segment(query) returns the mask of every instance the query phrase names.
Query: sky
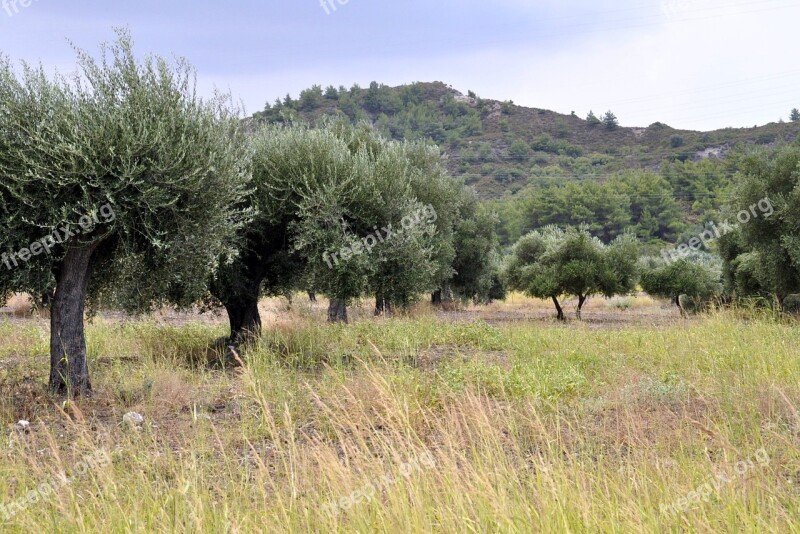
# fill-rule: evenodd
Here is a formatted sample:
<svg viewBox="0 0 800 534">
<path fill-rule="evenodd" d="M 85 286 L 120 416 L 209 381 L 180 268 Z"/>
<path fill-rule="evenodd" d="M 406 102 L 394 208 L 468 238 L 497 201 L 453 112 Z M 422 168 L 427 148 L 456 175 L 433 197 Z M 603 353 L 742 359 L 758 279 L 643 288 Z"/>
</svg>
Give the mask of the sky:
<svg viewBox="0 0 800 534">
<path fill-rule="evenodd" d="M 0 51 L 13 60 L 43 64 L 48 71 L 73 72 L 76 58 L 71 44 L 96 53 L 100 43 L 114 39 L 114 27 L 128 27 L 138 53 L 187 58 L 197 68 L 199 91 L 210 95 L 215 88 L 231 92 L 250 114 L 288 93 L 295 97 L 311 84 L 366 87 L 373 80 L 389 85 L 440 80 L 465 93 L 471 89 L 482 97 L 584 116 L 592 109 L 597 115 L 611 109 L 625 126 L 646 126 L 658 121 L 680 129 L 709 130 L 725 127 L 749 127 L 787 119 L 791 108 L 800 106 L 800 66 L 795 59 L 800 47 L 800 3 L 796 0 L 569 0 L 554 1 L 496 0 L 242 0 L 238 1 L 180 0 L 0 0 Z"/>
</svg>

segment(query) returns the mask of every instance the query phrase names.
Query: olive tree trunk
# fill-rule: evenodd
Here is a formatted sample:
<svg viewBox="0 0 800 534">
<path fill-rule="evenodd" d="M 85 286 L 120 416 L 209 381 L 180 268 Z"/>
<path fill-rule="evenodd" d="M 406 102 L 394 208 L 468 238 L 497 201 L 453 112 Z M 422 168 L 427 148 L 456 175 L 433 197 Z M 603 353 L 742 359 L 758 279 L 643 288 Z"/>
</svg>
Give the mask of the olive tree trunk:
<svg viewBox="0 0 800 534">
<path fill-rule="evenodd" d="M 557 312 L 557 319 L 560 321 L 566 321 L 566 317 L 562 308 L 556 296 L 552 296 L 552 300 L 556 308 Z"/>
<path fill-rule="evenodd" d="M 686 318 L 688 316 L 685 310 L 680 301 L 680 295 L 676 295 L 674 299 L 674 304 L 679 308 L 680 312 L 682 318 Z"/>
<path fill-rule="evenodd" d="M 376 301 L 374 314 L 376 317 L 380 316 L 391 317 L 393 314 L 393 307 L 391 302 L 380 296 L 376 296 Z"/>
<path fill-rule="evenodd" d="M 454 300 L 454 297 L 451 285 L 448 283 L 444 283 L 442 288 L 433 293 L 431 301 L 433 305 L 438 306 L 452 304 Z"/>
<path fill-rule="evenodd" d="M 331 298 L 329 303 L 328 314 L 328 322 L 333 323 L 349 323 L 346 301 L 338 299 Z"/>
<path fill-rule="evenodd" d="M 579 295 L 579 300 L 576 312 L 577 319 L 580 321 L 582 320 L 582 309 L 588 298 L 587 296 L 583 295 Z"/>
<path fill-rule="evenodd" d="M 262 323 L 258 306 L 258 293 L 256 292 L 235 300 L 225 302 L 224 305 L 228 314 L 231 332 L 229 341 L 235 345 L 245 344 L 257 340 L 261 333 Z"/>
<path fill-rule="evenodd" d="M 91 257 L 97 245 L 88 247 L 68 250 L 56 272 L 56 289 L 51 305 L 51 334 L 50 351 L 51 367 L 49 385 L 51 392 L 73 396 L 88 393 L 92 388 L 89 375 L 84 326 L 85 301 L 91 272 Z"/>
</svg>

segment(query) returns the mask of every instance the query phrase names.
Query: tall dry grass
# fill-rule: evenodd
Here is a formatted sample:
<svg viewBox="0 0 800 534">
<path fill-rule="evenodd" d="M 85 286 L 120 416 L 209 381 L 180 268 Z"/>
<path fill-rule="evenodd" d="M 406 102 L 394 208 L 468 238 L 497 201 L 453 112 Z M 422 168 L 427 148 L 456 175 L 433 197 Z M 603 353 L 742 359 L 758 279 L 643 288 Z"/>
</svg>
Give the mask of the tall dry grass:
<svg viewBox="0 0 800 534">
<path fill-rule="evenodd" d="M 246 357 L 244 369 L 222 370 L 205 366 L 197 356 L 223 329 L 206 325 L 96 324 L 88 330 L 96 397 L 63 407 L 40 391 L 46 375 L 46 333 L 38 326 L 0 326 L 0 350 L 8 355 L 0 385 L 0 416 L 9 424 L 25 414 L 33 423 L 30 433 L 9 430 L 0 460 L 0 505 L 18 499 L 54 476 L 72 480 L 47 498 L 0 522 L 3 532 L 97 532 L 373 532 L 799 532 L 800 452 L 800 332 L 795 325 L 767 317 L 722 313 L 667 327 L 634 326 L 610 330 L 572 323 L 567 327 L 548 322 L 491 326 L 483 322 L 449 322 L 430 315 L 331 327 L 301 312 L 296 323 L 275 325 Z M 701 500 L 691 494 L 719 474 L 730 479 Z M 108 452 L 112 462 L 75 472 L 80 459 Z M 137 429 L 121 424 L 122 414 L 133 409 L 145 415 L 145 425 Z M 754 462 L 739 476 L 737 467 L 763 450 L 769 461 Z"/>
</svg>

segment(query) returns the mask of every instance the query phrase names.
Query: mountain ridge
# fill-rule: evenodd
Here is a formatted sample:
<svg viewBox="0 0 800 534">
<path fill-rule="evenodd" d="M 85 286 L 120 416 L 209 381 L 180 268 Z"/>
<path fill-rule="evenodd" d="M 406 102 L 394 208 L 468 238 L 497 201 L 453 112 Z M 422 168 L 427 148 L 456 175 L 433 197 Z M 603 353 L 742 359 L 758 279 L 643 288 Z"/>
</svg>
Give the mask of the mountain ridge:
<svg viewBox="0 0 800 534">
<path fill-rule="evenodd" d="M 252 116 L 258 122 L 282 122 L 299 119 L 313 124 L 325 115 L 345 116 L 353 122 L 366 120 L 393 139 L 430 139 L 440 145 L 447 158 L 449 170 L 474 187 L 484 200 L 514 195 L 543 179 L 600 179 L 630 169 L 658 170 L 666 163 L 724 158 L 732 151 L 744 145 L 773 145 L 790 142 L 800 136 L 800 122 L 774 123 L 748 128 L 727 128 L 709 131 L 683 130 L 658 122 L 645 127 L 627 127 L 611 121 L 604 125 L 602 116 L 598 115 L 596 121 L 578 116 L 577 112 L 567 115 L 549 110 L 516 105 L 512 102 L 482 98 L 470 91 L 465 94 L 438 80 L 391 87 L 374 82 L 366 89 L 355 85 L 350 88 L 312 86 L 293 100 L 289 95 Z"/>
</svg>

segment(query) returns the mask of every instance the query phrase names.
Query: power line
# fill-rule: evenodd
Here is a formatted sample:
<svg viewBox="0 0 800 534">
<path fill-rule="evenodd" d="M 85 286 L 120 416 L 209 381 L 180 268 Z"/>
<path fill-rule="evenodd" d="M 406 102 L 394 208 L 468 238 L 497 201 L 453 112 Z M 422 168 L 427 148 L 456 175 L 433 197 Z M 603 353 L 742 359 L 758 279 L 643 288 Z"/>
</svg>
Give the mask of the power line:
<svg viewBox="0 0 800 534">
<path fill-rule="evenodd" d="M 739 102 L 751 100 L 755 98 L 772 98 L 786 96 L 793 96 L 797 97 L 800 93 L 800 83 L 797 83 L 783 88 L 769 87 L 747 92 L 724 95 L 714 97 L 714 102 L 722 104 L 733 104 Z M 647 105 L 647 111 L 658 111 L 668 109 L 674 109 L 688 111 L 698 108 L 707 107 L 708 103 L 698 102 L 686 105 L 671 105 L 665 103 L 661 105 Z M 635 106 L 628 110 L 636 111 L 644 108 Z"/>
<path fill-rule="evenodd" d="M 673 91 L 669 93 L 663 93 L 659 95 L 649 95 L 649 96 L 609 102 L 611 105 L 620 104 L 637 103 L 646 101 L 655 100 L 676 96 L 689 95 L 703 92 L 719 90 L 719 88 L 732 86 L 745 85 L 761 81 L 767 81 L 778 78 L 792 77 L 800 75 L 800 68 L 795 70 L 785 71 L 781 73 L 760 76 L 756 76 L 745 79 L 703 86 L 697 88 L 678 91 Z"/>
</svg>

